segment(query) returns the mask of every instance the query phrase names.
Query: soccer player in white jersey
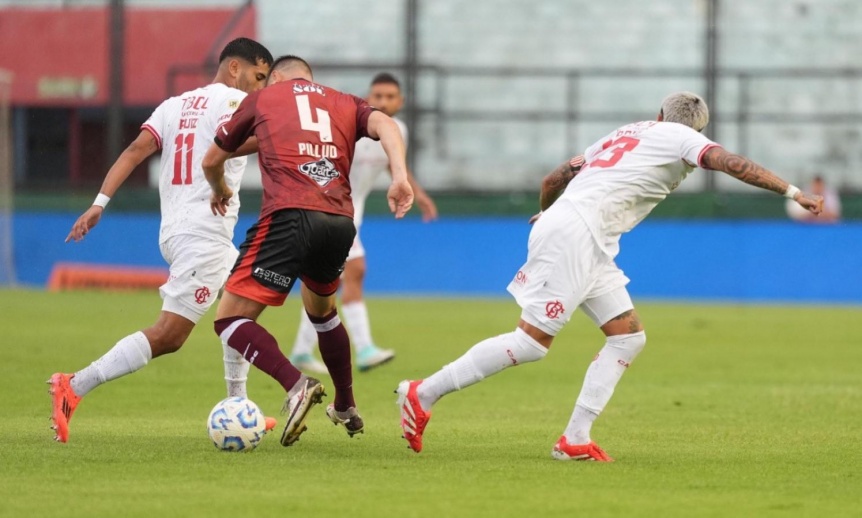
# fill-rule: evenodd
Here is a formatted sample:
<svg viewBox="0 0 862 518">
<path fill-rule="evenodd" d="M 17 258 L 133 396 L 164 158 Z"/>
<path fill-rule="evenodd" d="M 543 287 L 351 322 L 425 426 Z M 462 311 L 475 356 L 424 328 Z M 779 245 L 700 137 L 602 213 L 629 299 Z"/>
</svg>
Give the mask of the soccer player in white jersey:
<svg viewBox="0 0 862 518">
<path fill-rule="evenodd" d="M 356 145 L 353 164 L 349 176 L 354 207 L 354 223 L 357 230 L 357 235 L 348 256 L 342 276 L 341 313 L 352 340 L 356 355 L 356 365 L 360 371 L 366 371 L 394 359 L 395 351 L 377 347 L 372 338 L 370 322 L 363 296 L 363 285 L 366 269 L 365 252 L 359 233 L 363 218 L 365 203 L 378 177 L 384 172 L 391 174 L 388 159 L 380 142 L 364 137 Z M 404 100 L 398 80 L 391 74 L 383 72 L 375 76 L 371 83 L 367 101 L 374 107 L 393 118 L 400 128 L 404 142 L 408 140 L 406 124 L 395 116 L 402 108 Z M 317 334 L 306 313 L 302 311 L 300 323 L 290 360 L 297 368 L 308 372 L 327 373 L 325 365 L 314 357 L 313 349 L 317 339 Z M 408 179 L 413 189 L 416 204 L 422 213 L 423 221 L 431 221 L 437 218 L 437 209 L 432 199 L 408 171 Z"/>
<path fill-rule="evenodd" d="M 238 253 L 231 241 L 240 203 L 232 204 L 225 218 L 213 216 L 210 207 L 210 189 L 201 167 L 201 161 L 219 129 L 226 123 L 246 95 L 263 87 L 273 58 L 264 46 L 247 38 L 239 38 L 228 43 L 220 55 L 218 70 L 212 84 L 166 99 L 142 126 L 139 136 L 124 151 L 110 169 L 93 204 L 74 224 L 66 240 L 80 241 L 99 221 L 107 203 L 135 168 L 156 151 L 162 150 L 159 187 L 161 208 L 160 249 L 170 268 L 168 281 L 159 289 L 163 302 L 161 314 L 153 325 L 121 339 L 103 356 L 75 374 L 54 373 L 49 380 L 53 402 L 52 419 L 57 441 L 67 442 L 70 420 L 81 398 L 101 384 L 141 369 L 153 358 L 179 350 L 200 318 L 212 304 L 225 281 Z M 256 142 L 248 141 L 226 165 L 228 185 L 237 193 L 246 163 L 245 155 L 256 150 Z M 241 355 L 225 348 L 226 379 L 244 363 Z"/>
<path fill-rule="evenodd" d="M 422 450 L 423 432 L 431 416 L 431 406 L 444 395 L 476 383 L 508 367 L 543 359 L 556 335 L 580 307 L 606 335 L 607 341 L 590 365 L 568 426 L 552 450 L 552 457 L 559 460 L 613 460 L 590 438 L 591 426 L 611 398 L 617 382 L 646 344 L 644 329 L 625 288 L 629 280 L 614 262 L 621 234 L 630 231 L 698 166 L 707 170 L 722 171 L 746 183 L 782 194 L 816 215 L 822 211 L 822 197 L 806 194 L 747 158 L 728 152 L 699 133 L 708 124 L 708 110 L 704 101 L 695 94 L 685 92 L 672 94 L 664 100 L 657 120 L 625 125 L 589 147 L 585 153 L 560 166 L 543 180 L 539 214 L 529 238 L 527 259 L 507 288 L 523 310 L 516 330 L 478 343 L 461 357 L 424 380 L 403 381 L 396 390 L 402 417 L 401 422 L 404 437 L 415 452 Z"/>
</svg>

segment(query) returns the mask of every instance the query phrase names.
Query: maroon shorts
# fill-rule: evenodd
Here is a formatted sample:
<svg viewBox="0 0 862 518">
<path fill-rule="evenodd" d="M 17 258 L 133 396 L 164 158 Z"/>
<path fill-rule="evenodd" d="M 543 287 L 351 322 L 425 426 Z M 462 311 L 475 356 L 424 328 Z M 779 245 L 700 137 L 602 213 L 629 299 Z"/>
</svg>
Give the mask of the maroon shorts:
<svg viewBox="0 0 862 518">
<path fill-rule="evenodd" d="M 270 306 L 281 306 L 298 278 L 312 291 L 322 296 L 332 295 L 337 290 L 345 262 L 356 233 L 353 220 L 349 217 L 301 209 L 287 209 L 278 211 L 261 219 L 249 229 L 245 241 L 240 248 L 240 254 L 225 287 L 226 291 Z"/>
</svg>

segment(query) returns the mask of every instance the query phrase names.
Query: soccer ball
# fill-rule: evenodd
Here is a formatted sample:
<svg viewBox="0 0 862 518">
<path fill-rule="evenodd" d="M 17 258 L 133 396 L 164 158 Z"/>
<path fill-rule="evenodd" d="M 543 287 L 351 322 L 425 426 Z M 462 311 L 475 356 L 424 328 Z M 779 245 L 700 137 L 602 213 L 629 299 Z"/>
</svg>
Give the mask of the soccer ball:
<svg viewBox="0 0 862 518">
<path fill-rule="evenodd" d="M 249 399 L 238 397 L 231 397 L 223 400 L 216 404 L 209 415 L 207 422 L 208 433 L 216 448 L 226 451 L 251 451 L 255 449 L 265 434 L 265 416 L 256 404 Z"/>
</svg>

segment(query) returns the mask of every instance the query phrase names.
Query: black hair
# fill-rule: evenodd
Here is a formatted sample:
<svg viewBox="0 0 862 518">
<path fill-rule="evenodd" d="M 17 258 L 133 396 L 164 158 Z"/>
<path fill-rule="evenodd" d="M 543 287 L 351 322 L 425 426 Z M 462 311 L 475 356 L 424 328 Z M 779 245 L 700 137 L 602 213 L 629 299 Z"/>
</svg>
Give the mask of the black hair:
<svg viewBox="0 0 862 518">
<path fill-rule="evenodd" d="M 305 69 L 308 73 L 313 75 L 311 67 L 305 60 L 300 57 L 293 55 L 282 55 L 273 62 L 270 69 L 270 76 L 277 68 L 286 68 L 290 66 L 298 66 Z"/>
<path fill-rule="evenodd" d="M 231 58 L 237 58 L 242 59 L 254 65 L 261 61 L 268 65 L 272 66 L 273 62 L 273 57 L 266 47 L 256 41 L 244 37 L 240 37 L 229 42 L 222 51 L 219 57 L 219 64 L 225 60 Z"/>
<path fill-rule="evenodd" d="M 381 72 L 372 79 L 371 86 L 379 84 L 393 84 L 400 89 L 400 85 L 399 81 L 395 77 L 395 76 L 387 72 Z"/>
</svg>

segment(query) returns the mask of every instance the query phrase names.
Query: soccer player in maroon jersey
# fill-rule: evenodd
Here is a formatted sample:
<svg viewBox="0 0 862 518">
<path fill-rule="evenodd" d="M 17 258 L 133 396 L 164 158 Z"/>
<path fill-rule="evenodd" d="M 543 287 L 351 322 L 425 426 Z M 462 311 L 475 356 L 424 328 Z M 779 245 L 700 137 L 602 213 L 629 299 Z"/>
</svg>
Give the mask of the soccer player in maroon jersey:
<svg viewBox="0 0 862 518">
<path fill-rule="evenodd" d="M 355 232 L 348 176 L 356 141 L 363 137 L 379 139 L 389 159 L 393 178 L 388 193 L 389 205 L 396 218 L 402 218 L 412 205 L 413 193 L 408 181 L 404 144 L 396 122 L 360 98 L 314 83 L 310 65 L 297 56 L 282 56 L 273 63 L 266 88 L 248 96 L 217 135 L 202 164 L 213 191 L 211 202 L 213 213 L 224 215 L 233 194 L 224 181 L 224 163 L 249 137 L 256 136 L 264 190 L 262 210 L 258 222 L 250 228 L 219 304 L 214 328 L 224 343 L 241 353 L 246 360 L 278 381 L 287 393 L 284 410 L 288 419 L 280 442 L 286 447 L 294 443 L 305 429 L 304 422 L 310 408 L 321 401 L 325 389 L 319 380 L 302 375 L 280 350 L 274 337 L 255 321 L 267 306 L 281 306 L 299 276 L 302 280 L 303 304 L 317 332 L 321 355 L 335 386 L 335 402 L 327 407 L 327 414 L 334 423 L 343 425 L 351 437 L 364 429 L 352 392 L 352 372 L 349 337 L 337 314 L 334 297 Z"/>
</svg>

